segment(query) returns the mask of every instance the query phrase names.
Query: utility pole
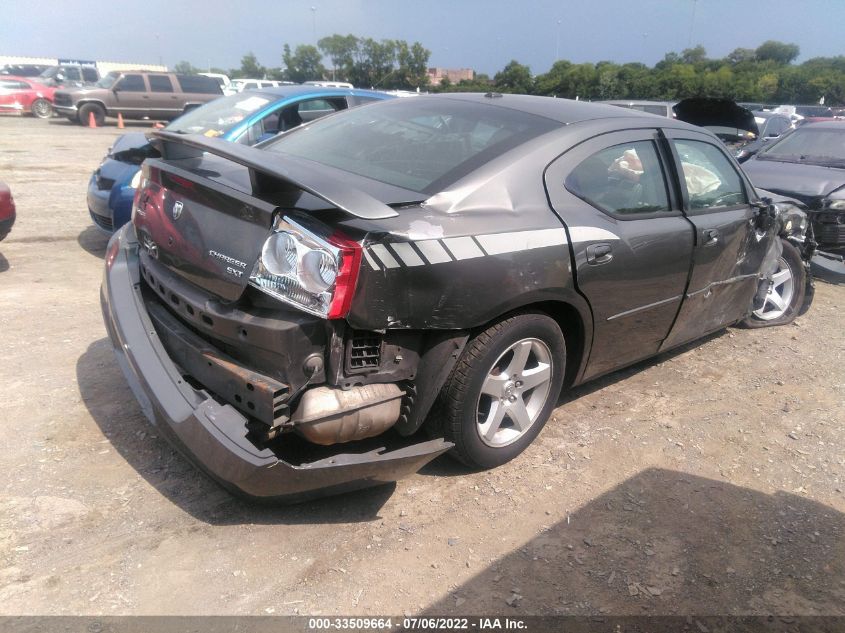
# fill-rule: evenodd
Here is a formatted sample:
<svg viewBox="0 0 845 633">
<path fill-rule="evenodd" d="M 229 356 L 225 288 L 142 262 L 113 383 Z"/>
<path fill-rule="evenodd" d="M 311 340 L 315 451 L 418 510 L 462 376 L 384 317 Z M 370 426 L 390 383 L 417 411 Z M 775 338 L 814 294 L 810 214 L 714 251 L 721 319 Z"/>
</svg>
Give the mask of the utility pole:
<svg viewBox="0 0 845 633">
<path fill-rule="evenodd" d="M 316 13 L 317 9 L 316 6 L 311 6 L 310 9 L 312 13 L 312 19 L 313 39 L 315 46 L 317 42 L 316 27 Z"/>
<path fill-rule="evenodd" d="M 559 18 L 556 23 L 557 24 L 556 37 L 555 61 L 558 61 L 560 58 L 559 52 L 560 40 L 560 29 L 562 21 Z"/>
<path fill-rule="evenodd" d="M 688 48 L 692 47 L 695 24 L 696 14 L 697 0 L 692 0 L 692 13 L 689 34 Z"/>
</svg>

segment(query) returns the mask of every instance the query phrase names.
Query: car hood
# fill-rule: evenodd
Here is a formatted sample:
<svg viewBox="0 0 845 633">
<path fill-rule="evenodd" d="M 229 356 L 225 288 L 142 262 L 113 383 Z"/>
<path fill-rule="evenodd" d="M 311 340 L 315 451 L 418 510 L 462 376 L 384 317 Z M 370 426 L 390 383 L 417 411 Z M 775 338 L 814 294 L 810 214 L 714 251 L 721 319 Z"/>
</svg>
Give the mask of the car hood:
<svg viewBox="0 0 845 633">
<path fill-rule="evenodd" d="M 794 196 L 804 201 L 825 197 L 834 191 L 845 186 L 845 169 L 806 164 L 768 160 L 760 160 L 759 155 L 743 164 L 743 169 L 756 187 L 760 187 L 772 191 Z"/>
<path fill-rule="evenodd" d="M 677 119 L 688 123 L 702 127 L 716 126 L 721 127 L 735 128 L 759 136 L 759 129 L 752 112 L 729 99 L 705 98 L 689 98 L 681 101 L 674 106 L 673 110 Z"/>
</svg>

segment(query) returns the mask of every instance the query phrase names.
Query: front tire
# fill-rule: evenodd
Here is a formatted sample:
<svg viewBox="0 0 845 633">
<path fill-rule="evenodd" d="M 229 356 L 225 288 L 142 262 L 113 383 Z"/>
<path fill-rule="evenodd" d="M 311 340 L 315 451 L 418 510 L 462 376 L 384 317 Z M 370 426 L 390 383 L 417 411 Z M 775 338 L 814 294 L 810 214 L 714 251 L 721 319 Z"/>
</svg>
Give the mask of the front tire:
<svg viewBox="0 0 845 633">
<path fill-rule="evenodd" d="M 799 251 L 788 241 L 782 240 L 783 251 L 778 260 L 777 268 L 771 279 L 768 291 L 765 297 L 764 304 L 758 309 L 753 311 L 743 322 L 746 327 L 753 328 L 766 327 L 791 323 L 798 316 L 804 301 L 806 286 L 806 270 Z"/>
<path fill-rule="evenodd" d="M 52 105 L 48 100 L 41 98 L 37 98 L 31 105 L 31 113 L 36 117 L 42 119 L 47 119 L 51 117 L 53 113 Z"/>
<path fill-rule="evenodd" d="M 104 124 L 106 113 L 103 107 L 95 103 L 88 103 L 81 106 L 79 109 L 78 119 L 80 124 L 84 126 L 89 126 L 90 115 L 93 113 L 94 120 L 97 126 L 100 127 Z"/>
<path fill-rule="evenodd" d="M 542 429 L 556 404 L 564 380 L 566 361 L 566 347 L 564 337 L 556 321 L 544 314 L 531 313 L 512 316 L 491 326 L 469 341 L 440 395 L 443 436 L 456 445 L 451 454 L 466 465 L 478 469 L 494 468 L 513 459 L 529 446 Z"/>
</svg>

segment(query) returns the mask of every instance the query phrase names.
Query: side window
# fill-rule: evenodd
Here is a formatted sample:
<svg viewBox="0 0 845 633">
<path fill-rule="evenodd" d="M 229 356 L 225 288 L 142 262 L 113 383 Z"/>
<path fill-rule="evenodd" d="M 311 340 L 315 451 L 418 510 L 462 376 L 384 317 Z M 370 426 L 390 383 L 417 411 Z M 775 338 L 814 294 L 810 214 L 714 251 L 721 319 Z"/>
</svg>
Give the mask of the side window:
<svg viewBox="0 0 845 633">
<path fill-rule="evenodd" d="M 368 96 L 352 96 L 354 97 L 349 97 L 350 105 L 360 105 L 376 101 L 380 101 L 380 99 L 374 97 Z"/>
<path fill-rule="evenodd" d="M 150 88 L 152 92 L 167 93 L 173 92 L 173 88 L 171 82 L 170 77 L 166 75 L 148 75 L 148 80 L 150 84 Z"/>
<path fill-rule="evenodd" d="M 81 81 L 82 80 L 80 69 L 76 67 L 66 67 L 62 69 L 66 80 L 77 81 Z"/>
<path fill-rule="evenodd" d="M 680 158 L 687 192 L 691 209 L 699 209 L 715 207 L 726 207 L 747 203 L 747 199 L 741 178 L 723 152 L 715 146 L 705 142 L 690 140 L 674 140 L 673 143 Z"/>
<path fill-rule="evenodd" d="M 650 214 L 670 211 L 665 178 L 654 143 L 650 141 L 638 141 L 613 146 L 597 152 L 580 163 L 566 178 L 565 187 L 572 193 L 598 208 L 613 215 L 628 216 L 640 214 Z"/>
<path fill-rule="evenodd" d="M 116 91 L 131 92 L 146 92 L 146 86 L 142 75 L 134 74 L 127 74 L 119 81 L 115 87 Z"/>
<path fill-rule="evenodd" d="M 176 77 L 182 92 L 186 93 L 203 94 L 222 94 L 222 91 L 218 83 L 213 79 L 205 76 L 197 75 L 177 75 Z"/>
<path fill-rule="evenodd" d="M 93 83 L 98 81 L 99 76 L 95 68 L 87 67 L 82 67 L 82 71 L 83 81 Z"/>
<path fill-rule="evenodd" d="M 318 98 L 320 99 L 313 99 L 300 102 L 297 107 L 297 111 L 299 116 L 303 122 L 309 122 L 326 115 L 345 108 L 346 104 L 344 98 L 334 99 Z"/>
</svg>

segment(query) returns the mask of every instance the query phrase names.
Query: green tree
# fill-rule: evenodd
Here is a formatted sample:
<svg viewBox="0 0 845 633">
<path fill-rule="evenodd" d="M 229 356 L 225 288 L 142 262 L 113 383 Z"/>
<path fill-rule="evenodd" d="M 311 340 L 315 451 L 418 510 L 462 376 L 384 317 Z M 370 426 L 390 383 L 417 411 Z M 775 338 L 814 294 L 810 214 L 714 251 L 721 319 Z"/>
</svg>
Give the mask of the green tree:
<svg viewBox="0 0 845 633">
<path fill-rule="evenodd" d="M 374 88 L 378 87 L 385 88 L 395 87 L 395 73 L 394 62 L 396 58 L 396 41 L 387 39 L 379 41 L 370 38 L 360 39 L 356 64 L 357 83 L 363 86 Z"/>
<path fill-rule="evenodd" d="M 780 42 L 774 40 L 770 40 L 765 42 L 756 49 L 755 54 L 757 60 L 761 61 L 770 60 L 782 65 L 786 65 L 791 63 L 798 57 L 800 50 L 797 45 Z"/>
<path fill-rule="evenodd" d="M 514 59 L 499 72 L 494 77 L 493 81 L 495 89 L 501 92 L 524 94 L 531 94 L 533 87 L 533 79 L 529 67 L 521 64 Z"/>
<path fill-rule="evenodd" d="M 202 71 L 187 61 L 180 61 L 173 66 L 173 71 L 177 73 L 189 75 L 194 75 Z"/>
<path fill-rule="evenodd" d="M 233 69 L 230 73 L 231 77 L 264 78 L 266 69 L 258 61 L 254 53 L 250 52 L 242 57 L 241 61 L 241 65 L 239 69 Z"/>
<path fill-rule="evenodd" d="M 731 64 L 736 64 L 752 62 L 756 60 L 756 52 L 754 49 L 746 48 L 737 48 L 727 55 L 727 59 Z"/>
<path fill-rule="evenodd" d="M 421 43 L 415 42 L 409 46 L 407 42 L 399 39 L 396 43 L 396 60 L 398 65 L 397 74 L 397 87 L 410 90 L 423 89 L 428 85 L 428 79 L 427 70 L 430 53 Z"/>
<path fill-rule="evenodd" d="M 335 79 L 349 81 L 352 76 L 355 63 L 355 56 L 359 45 L 359 41 L 357 37 L 351 34 L 343 36 L 344 35 L 335 34 L 330 36 L 322 38 L 318 42 L 318 48 L 331 60 Z"/>
<path fill-rule="evenodd" d="M 286 79 L 297 83 L 313 80 L 321 80 L 325 74 L 325 69 L 322 63 L 322 56 L 317 47 L 310 45 L 298 45 L 292 53 L 289 45 L 285 44 L 283 48 L 283 61 L 285 68 L 284 74 Z"/>
<path fill-rule="evenodd" d="M 683 50 L 680 57 L 682 62 L 686 64 L 694 64 L 703 62 L 707 59 L 705 48 L 701 45 L 696 46 L 696 47 Z"/>
</svg>

